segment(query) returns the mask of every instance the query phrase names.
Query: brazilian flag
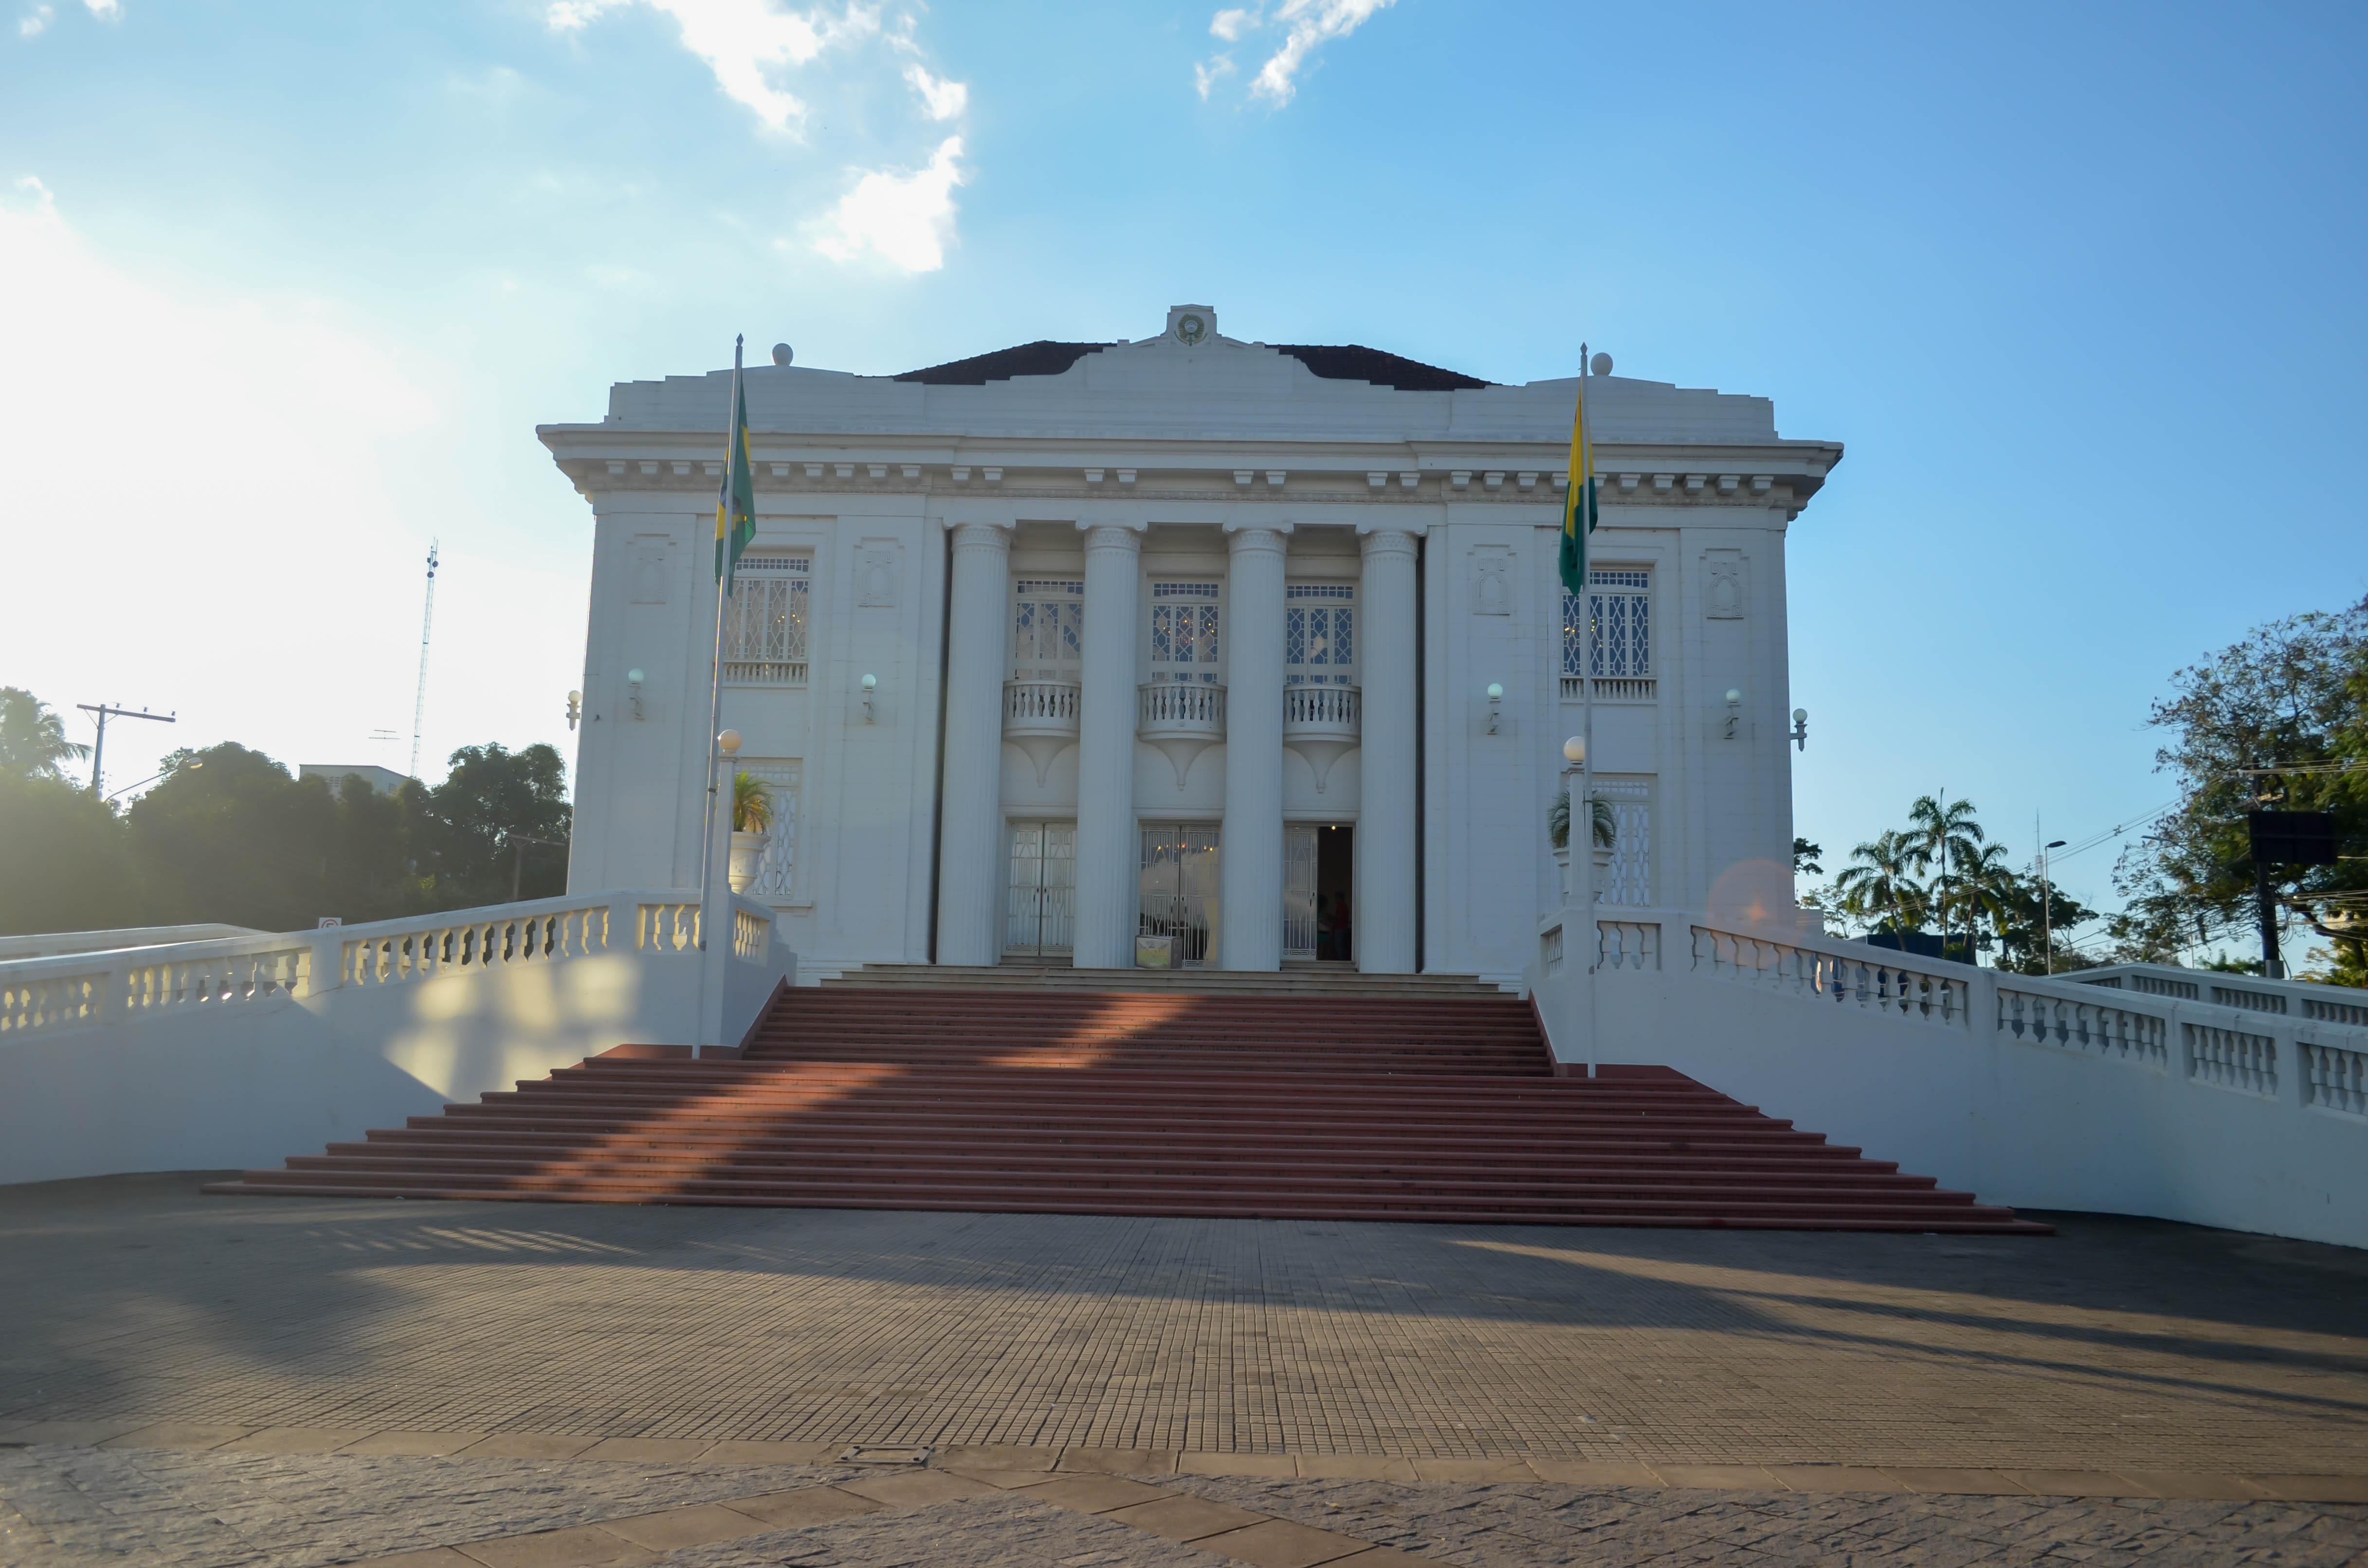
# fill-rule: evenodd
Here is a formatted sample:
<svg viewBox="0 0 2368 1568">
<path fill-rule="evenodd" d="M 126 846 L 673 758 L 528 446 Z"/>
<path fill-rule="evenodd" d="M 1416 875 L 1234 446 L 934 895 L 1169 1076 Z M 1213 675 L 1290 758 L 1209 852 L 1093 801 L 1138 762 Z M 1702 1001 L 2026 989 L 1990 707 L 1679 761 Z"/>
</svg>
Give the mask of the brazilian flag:
<svg viewBox="0 0 2368 1568">
<path fill-rule="evenodd" d="M 753 467 L 750 455 L 746 408 L 742 376 L 740 344 L 736 339 L 728 449 L 717 506 L 715 574 L 727 595 L 737 562 L 755 536 Z"/>
<path fill-rule="evenodd" d="M 1598 507 L 1591 449 L 1585 407 L 1583 367 L 1574 419 L 1558 565 L 1561 580 L 1565 588 L 1585 605 L 1587 537 L 1598 525 Z"/>
</svg>

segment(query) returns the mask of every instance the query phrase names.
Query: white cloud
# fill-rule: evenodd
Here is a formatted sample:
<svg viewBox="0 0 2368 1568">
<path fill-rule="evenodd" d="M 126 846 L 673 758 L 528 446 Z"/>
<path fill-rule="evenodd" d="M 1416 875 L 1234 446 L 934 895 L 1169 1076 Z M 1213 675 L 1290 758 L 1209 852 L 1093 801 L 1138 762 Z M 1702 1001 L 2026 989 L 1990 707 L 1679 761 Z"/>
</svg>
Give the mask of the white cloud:
<svg viewBox="0 0 2368 1568">
<path fill-rule="evenodd" d="M 1211 22 L 1210 30 L 1212 35 L 1227 43 L 1237 41 L 1246 31 L 1258 25 L 1260 18 L 1257 12 L 1247 8 L 1232 8 L 1218 11 Z"/>
<path fill-rule="evenodd" d="M 547 26 L 559 32 L 580 30 L 608 12 L 643 3 L 673 17 L 680 28 L 683 46 L 706 62 L 724 94 L 750 109 L 776 131 L 794 132 L 807 113 L 805 103 L 772 80 L 772 74 L 811 62 L 826 48 L 861 39 L 879 30 L 879 8 L 851 2 L 835 15 L 823 6 L 803 14 L 788 10 L 768 0 L 552 0 L 546 12 Z"/>
<path fill-rule="evenodd" d="M 116 21 L 120 19 L 122 13 L 121 0 L 84 0 L 86 7 L 94 17 L 103 21 Z"/>
<path fill-rule="evenodd" d="M 19 37 L 29 38 L 38 36 L 47 28 L 54 15 L 52 8 L 47 5 L 38 5 L 19 20 Z"/>
<path fill-rule="evenodd" d="M 947 137 L 924 168 L 903 172 L 882 170 L 864 173 L 828 219 L 830 231 L 815 243 L 815 249 L 834 259 L 848 263 L 872 253 L 907 272 L 934 271 L 943 266 L 945 247 L 951 240 L 956 210 L 951 192 L 965 177 L 958 163 L 963 148 L 961 137 Z"/>
<path fill-rule="evenodd" d="M 1271 25 L 1283 28 L 1283 40 L 1250 82 L 1250 96 L 1266 97 L 1279 108 L 1295 97 L 1297 76 L 1322 44 L 1348 36 L 1394 0 L 1281 0 L 1269 18 L 1261 9 L 1235 7 L 1218 10 L 1211 21 L 1210 33 L 1228 44 Z M 1234 70 L 1231 55 L 1219 54 L 1195 67 L 1195 86 L 1202 98 L 1207 98 L 1215 82 Z"/>
<path fill-rule="evenodd" d="M 934 76 L 919 63 L 907 64 L 904 72 L 904 79 L 922 99 L 931 119 L 942 121 L 958 118 L 965 111 L 967 105 L 967 87 L 965 84 Z"/>
</svg>

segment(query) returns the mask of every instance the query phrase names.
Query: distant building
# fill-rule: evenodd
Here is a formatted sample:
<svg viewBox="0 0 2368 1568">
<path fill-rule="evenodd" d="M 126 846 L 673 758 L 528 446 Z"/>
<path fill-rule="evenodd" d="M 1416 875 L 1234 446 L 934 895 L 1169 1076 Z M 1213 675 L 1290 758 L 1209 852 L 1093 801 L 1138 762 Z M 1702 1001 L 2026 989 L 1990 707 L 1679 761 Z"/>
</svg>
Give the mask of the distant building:
<svg viewBox="0 0 2368 1568">
<path fill-rule="evenodd" d="M 374 765 L 300 764 L 298 773 L 300 778 L 323 778 L 334 793 L 340 789 L 342 779 L 348 776 L 359 778 L 380 794 L 393 794 L 406 781 L 407 776 L 391 769 Z"/>
<path fill-rule="evenodd" d="M 1588 381 L 1603 516 L 1584 608 L 1555 573 L 1575 380 L 1504 387 L 1356 346 L 1264 346 L 1221 336 L 1209 309 L 1187 305 L 1142 342 L 1038 343 L 891 378 L 760 364 L 746 374 L 759 516 L 723 626 L 723 721 L 747 737 L 738 765 L 772 788 L 776 824 L 752 895 L 780 910 L 790 943 L 806 962 L 1071 960 L 1083 967 L 1131 967 L 1145 937 L 1175 964 L 1254 971 L 1327 959 L 1372 970 L 1519 974 L 1564 896 L 1547 833 L 1586 680 L 1594 681 L 1597 783 L 1619 826 L 1596 883 L 1602 903 L 1702 909 L 1739 890 L 1789 909 L 1792 833 L 1784 549 L 1787 528 L 1842 454 L 1837 442 L 1780 438 L 1770 401 L 1609 376 Z M 606 419 L 540 432 L 597 521 L 570 884 L 573 889 L 696 886 L 714 615 L 713 523 L 729 371 L 616 385 Z"/>
</svg>

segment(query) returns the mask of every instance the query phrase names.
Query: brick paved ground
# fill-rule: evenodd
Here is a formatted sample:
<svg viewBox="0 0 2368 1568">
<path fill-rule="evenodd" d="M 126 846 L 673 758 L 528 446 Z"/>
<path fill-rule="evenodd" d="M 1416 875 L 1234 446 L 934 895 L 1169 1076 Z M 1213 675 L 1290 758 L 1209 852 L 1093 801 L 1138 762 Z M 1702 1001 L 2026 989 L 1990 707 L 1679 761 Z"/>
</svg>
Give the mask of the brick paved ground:
<svg viewBox="0 0 2368 1568">
<path fill-rule="evenodd" d="M 1161 1474 L 1160 1484 L 1457 1563 L 1702 1562 L 2362 1561 L 2364 1508 L 2351 1503 L 2153 1499 L 1933 1496 L 1420 1482 L 1401 1458 L 1387 1480 L 1322 1481 L 1323 1456 L 1528 1456 L 1538 1464 L 1644 1461 L 1675 1483 L 1694 1465 L 1790 1464 L 2368 1475 L 2368 1255 L 2159 1223 L 2061 1215 L 2054 1240 L 1512 1229 L 838 1212 L 203 1199 L 176 1176 L 0 1189 L 0 1437 L 25 1422 L 91 1421 L 91 1436 L 43 1427 L 44 1445 L 86 1443 L 141 1420 L 360 1432 L 575 1434 L 573 1443 L 505 1437 L 514 1452 L 564 1452 L 600 1437 L 1019 1444 L 1286 1456 L 1275 1479 Z M 160 1454 L 47 1446 L 0 1450 L 0 1561 L 34 1562 L 302 1563 L 706 1501 L 780 1484 L 780 1467 L 329 1455 Z M 773 1562 L 1220 1562 L 1014 1493 L 696 1548 L 666 1559 L 714 1568 Z M 121 1519 L 164 1534 L 125 1550 Z"/>
</svg>

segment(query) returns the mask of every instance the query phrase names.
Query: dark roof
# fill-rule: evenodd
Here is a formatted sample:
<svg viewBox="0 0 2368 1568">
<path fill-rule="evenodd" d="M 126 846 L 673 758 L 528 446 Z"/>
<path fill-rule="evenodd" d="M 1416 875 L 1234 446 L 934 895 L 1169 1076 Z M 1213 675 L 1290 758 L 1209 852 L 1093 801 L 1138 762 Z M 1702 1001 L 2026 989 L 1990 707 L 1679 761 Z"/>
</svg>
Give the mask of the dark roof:
<svg viewBox="0 0 2368 1568">
<path fill-rule="evenodd" d="M 1086 354 L 1099 351 L 1108 345 L 1094 343 L 1071 343 L 1040 340 L 1031 343 L 900 374 L 893 380 L 928 384 L 983 386 L 991 381 L 1006 380 L 1019 376 L 1047 376 L 1063 374 Z"/>
<path fill-rule="evenodd" d="M 1402 391 L 1446 391 L 1484 388 L 1490 382 L 1362 346 L 1271 345 L 1277 351 L 1299 358 L 1317 378 L 1364 381 Z M 899 374 L 895 381 L 928 384 L 977 386 L 1021 376 L 1062 375 L 1086 355 L 1102 350 L 1108 344 L 1040 341 Z"/>
<path fill-rule="evenodd" d="M 1475 378 L 1359 345 L 1335 346 L 1275 344 L 1269 347 L 1298 358 L 1318 378 L 1361 381 L 1403 391 L 1448 391 L 1483 388 L 1490 384 Z"/>
</svg>

